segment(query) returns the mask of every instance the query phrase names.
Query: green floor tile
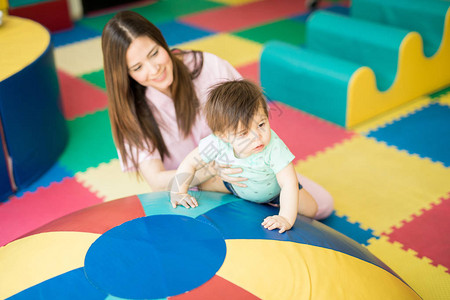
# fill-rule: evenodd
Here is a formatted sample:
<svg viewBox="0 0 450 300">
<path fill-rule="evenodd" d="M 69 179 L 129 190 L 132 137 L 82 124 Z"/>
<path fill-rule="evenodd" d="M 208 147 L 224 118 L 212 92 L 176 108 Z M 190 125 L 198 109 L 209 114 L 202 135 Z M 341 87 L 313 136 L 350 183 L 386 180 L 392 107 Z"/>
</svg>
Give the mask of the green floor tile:
<svg viewBox="0 0 450 300">
<path fill-rule="evenodd" d="M 10 8 L 17 8 L 29 5 L 36 5 L 46 1 L 47 0 L 9 0 L 9 3 Z M 7 8 L 8 5 L 7 4 L 8 2 L 3 2 L 2 4 L 2 8 L 5 7 Z M 5 5 L 7 6 L 4 6 Z"/>
<path fill-rule="evenodd" d="M 153 4 L 140 7 L 130 8 L 131 10 L 139 13 L 148 19 L 156 25 L 173 20 L 179 17 L 193 13 L 197 13 L 206 10 L 223 6 L 223 4 L 204 0 L 197 0 L 193 1 L 183 0 L 161 0 Z M 76 22 L 87 27 L 101 32 L 108 21 L 115 15 L 117 11 L 92 17 L 86 17 Z"/>
<path fill-rule="evenodd" d="M 447 86 L 447 87 L 440 90 L 429 95 L 433 99 L 439 99 L 441 96 L 446 94 L 450 92 L 450 86 Z"/>
<path fill-rule="evenodd" d="M 77 23 L 89 28 L 102 32 L 104 27 L 109 20 L 114 16 L 116 12 L 112 12 L 114 13 L 110 13 L 102 15 L 90 17 L 84 17 L 84 18 L 77 21 Z"/>
<path fill-rule="evenodd" d="M 209 1 L 201 0 L 192 1 L 182 0 L 161 0 L 154 4 L 142 7 L 134 8 L 132 10 L 141 14 L 156 25 L 173 20 L 182 16 L 194 13 L 198 13 L 202 11 L 218 7 L 222 7 L 224 5 L 219 3 Z"/>
<path fill-rule="evenodd" d="M 106 91 L 106 86 L 103 69 L 98 71 L 82 75 L 81 78 L 90 83 Z"/>
<path fill-rule="evenodd" d="M 109 119 L 107 110 L 103 110 L 68 122 L 69 134 L 69 141 L 67 146 L 60 158 L 59 162 L 62 166 L 75 173 L 84 171 L 90 167 L 96 167 L 101 163 L 108 162 L 112 159 L 118 157 L 113 141 Z"/>
<path fill-rule="evenodd" d="M 305 23 L 298 22 L 291 20 L 285 19 L 279 21 L 237 32 L 233 33 L 235 35 L 258 42 L 263 44 L 271 40 L 278 40 L 294 45 L 300 45 L 304 43 L 305 39 Z"/>
</svg>

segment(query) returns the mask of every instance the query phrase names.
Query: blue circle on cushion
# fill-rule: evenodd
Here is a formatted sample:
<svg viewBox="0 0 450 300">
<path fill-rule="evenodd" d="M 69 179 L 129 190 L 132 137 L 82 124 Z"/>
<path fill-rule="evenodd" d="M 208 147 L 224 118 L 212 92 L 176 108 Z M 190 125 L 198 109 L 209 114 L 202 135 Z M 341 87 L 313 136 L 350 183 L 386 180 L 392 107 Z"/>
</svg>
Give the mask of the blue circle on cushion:
<svg viewBox="0 0 450 300">
<path fill-rule="evenodd" d="M 223 263 L 226 253 L 226 245 L 222 236 L 215 228 L 210 225 L 189 217 L 173 215 L 159 215 L 140 218 L 129 221 L 108 231 L 99 237 L 90 247 L 85 258 L 85 272 L 88 279 L 93 285 L 109 294 L 123 298 L 162 298 L 177 295 L 191 290 L 203 284 L 214 276 Z"/>
</svg>

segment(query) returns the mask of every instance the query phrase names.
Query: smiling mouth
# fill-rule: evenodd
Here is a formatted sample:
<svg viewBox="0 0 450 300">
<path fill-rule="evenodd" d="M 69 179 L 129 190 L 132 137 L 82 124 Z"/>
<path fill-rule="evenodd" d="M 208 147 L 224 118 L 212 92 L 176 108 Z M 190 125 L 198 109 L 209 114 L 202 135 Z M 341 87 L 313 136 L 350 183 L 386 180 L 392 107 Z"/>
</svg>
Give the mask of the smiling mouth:
<svg viewBox="0 0 450 300">
<path fill-rule="evenodd" d="M 259 145 L 258 146 L 253 149 L 255 150 L 261 150 L 265 147 L 264 146 L 263 144 Z"/>
<path fill-rule="evenodd" d="M 163 81 L 166 77 L 166 70 L 164 70 L 159 76 L 153 79 L 151 80 L 155 82 L 159 82 Z"/>
</svg>

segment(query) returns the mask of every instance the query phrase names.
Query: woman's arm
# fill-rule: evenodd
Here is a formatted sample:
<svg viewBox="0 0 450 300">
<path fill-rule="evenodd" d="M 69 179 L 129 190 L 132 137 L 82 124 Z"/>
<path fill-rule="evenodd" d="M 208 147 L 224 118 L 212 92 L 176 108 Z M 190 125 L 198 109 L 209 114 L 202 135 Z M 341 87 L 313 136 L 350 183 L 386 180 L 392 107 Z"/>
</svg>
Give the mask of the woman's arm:
<svg viewBox="0 0 450 300">
<path fill-rule="evenodd" d="M 171 188 L 171 183 L 175 175 L 177 170 L 166 170 L 161 160 L 159 159 L 153 159 L 141 162 L 140 167 L 140 171 L 142 175 L 153 191 L 169 191 Z M 208 166 L 199 170 L 195 173 L 194 180 L 192 181 L 190 186 L 196 186 L 205 181 L 211 178 L 216 175 L 215 170 L 212 166 L 208 165 Z"/>
<path fill-rule="evenodd" d="M 219 165 L 213 161 L 209 165 L 210 171 L 215 174 L 222 179 L 222 180 L 241 187 L 247 187 L 247 186 L 244 182 L 249 179 L 243 177 L 229 176 L 232 175 L 242 173 L 242 168 L 237 167 L 233 167 L 229 165 Z"/>
<path fill-rule="evenodd" d="M 161 160 L 159 159 L 150 159 L 140 163 L 140 172 L 148 184 L 154 192 L 161 191 L 165 191 L 170 190 L 169 184 L 176 172 L 176 170 L 166 170 Z"/>
</svg>

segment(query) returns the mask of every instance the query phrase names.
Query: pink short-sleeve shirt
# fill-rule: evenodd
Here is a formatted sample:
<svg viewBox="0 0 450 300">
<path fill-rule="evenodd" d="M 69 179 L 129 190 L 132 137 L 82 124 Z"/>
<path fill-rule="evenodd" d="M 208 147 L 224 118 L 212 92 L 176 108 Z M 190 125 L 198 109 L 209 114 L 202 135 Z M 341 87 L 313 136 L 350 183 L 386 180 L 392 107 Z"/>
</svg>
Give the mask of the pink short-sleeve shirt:
<svg viewBox="0 0 450 300">
<path fill-rule="evenodd" d="M 172 170 L 177 168 L 181 162 L 194 148 L 198 146 L 200 140 L 209 135 L 211 131 L 206 122 L 205 117 L 201 112 L 197 114 L 196 121 L 189 136 L 184 137 L 181 131 L 178 130 L 176 115 L 173 101 L 170 97 L 149 86 L 146 91 L 147 100 L 160 126 L 162 136 L 170 153 L 170 157 L 165 157 L 163 164 L 166 170 Z M 223 81 L 243 78 L 234 68 L 231 64 L 211 53 L 203 52 L 203 67 L 199 76 L 193 80 L 195 90 L 201 106 L 206 103 L 208 90 L 211 86 Z M 140 163 L 147 160 L 156 159 L 162 159 L 158 151 L 141 150 L 137 152 L 138 162 Z M 119 158 L 123 171 L 135 171 L 132 165 L 123 165 L 119 152 Z M 185 63 L 189 69 L 193 69 L 193 60 L 186 56 Z M 130 149 L 130 151 L 136 151 L 136 149 Z"/>
</svg>

